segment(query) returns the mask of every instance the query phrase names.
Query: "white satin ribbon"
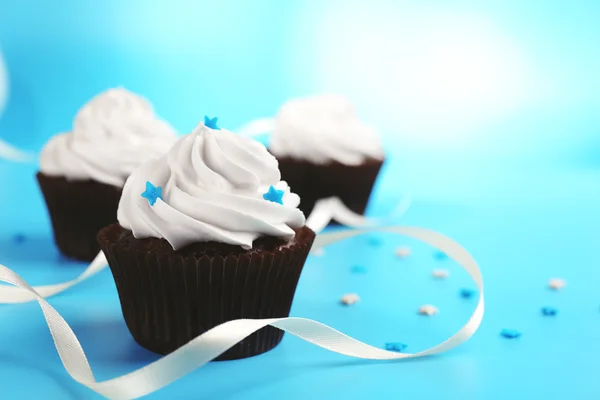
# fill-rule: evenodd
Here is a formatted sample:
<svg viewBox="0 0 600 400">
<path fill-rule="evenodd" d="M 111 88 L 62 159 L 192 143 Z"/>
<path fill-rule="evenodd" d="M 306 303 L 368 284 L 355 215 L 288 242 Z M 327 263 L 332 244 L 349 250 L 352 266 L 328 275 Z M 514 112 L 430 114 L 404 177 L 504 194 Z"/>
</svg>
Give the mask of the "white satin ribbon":
<svg viewBox="0 0 600 400">
<path fill-rule="evenodd" d="M 353 227 L 375 226 L 385 220 L 383 218 L 375 219 L 356 214 L 346 207 L 338 198 L 333 197 L 318 201 L 306 224 L 315 232 L 319 233 L 325 228 L 332 218 L 343 224 Z M 42 297 L 46 298 L 60 293 L 86 280 L 102 270 L 108 267 L 106 258 L 101 251 L 88 267 L 77 277 L 68 281 L 56 284 L 39 286 L 34 286 L 33 289 Z M 9 304 L 29 302 L 36 299 L 34 295 L 29 291 L 18 287 L 13 287 L 4 285 L 0 285 L 0 304 Z M 392 216 L 398 216 L 406 212 L 410 205 L 410 199 L 406 196 L 400 202 L 393 213 L 388 218 Z"/>
<path fill-rule="evenodd" d="M 358 230 L 349 230 L 318 235 L 312 248 L 318 248 L 370 231 L 390 232 L 418 239 L 442 251 L 462 266 L 470 275 L 479 289 L 480 297 L 474 312 L 465 325 L 451 337 L 438 345 L 417 353 L 398 353 L 380 349 L 359 341 L 316 321 L 302 318 L 284 318 L 255 320 L 243 319 L 226 322 L 197 337 L 174 352 L 144 367 L 130 373 L 108 380 L 100 382 L 96 381 L 85 354 L 73 331 L 62 317 L 44 298 L 13 271 L 0 264 L 0 281 L 8 283 L 28 292 L 36 299 L 41 307 L 63 365 L 72 378 L 81 384 L 110 399 L 134 399 L 151 393 L 186 375 L 209 362 L 246 337 L 265 326 L 269 325 L 279 328 L 300 338 L 330 351 L 357 358 L 375 360 L 394 360 L 427 356 L 447 351 L 461 344 L 470 338 L 480 325 L 484 312 L 484 296 L 482 276 L 476 262 L 468 252 L 452 239 L 438 233 L 421 228 L 396 226 Z"/>
<path fill-rule="evenodd" d="M 274 130 L 275 122 L 274 118 L 263 118 L 261 119 L 257 119 L 250 122 L 235 131 L 241 136 L 248 137 L 254 137 L 262 134 L 266 134 L 271 132 Z"/>
<path fill-rule="evenodd" d="M 386 221 L 392 218 L 396 218 L 404 214 L 409 208 L 411 204 L 411 197 L 405 196 L 400 201 L 393 212 L 385 217 L 373 218 L 354 213 L 353 211 L 346 207 L 340 199 L 336 197 L 325 198 L 317 201 L 306 223 L 313 231 L 319 233 L 334 219 L 341 224 L 346 226 L 358 228 L 363 227 L 371 227 L 382 224 Z"/>
<path fill-rule="evenodd" d="M 57 284 L 37 286 L 31 288 L 40 296 L 46 298 L 58 294 L 84 281 L 109 266 L 103 253 L 101 251 L 86 269 L 78 276 L 72 280 Z M 1 285 L 0 288 L 0 303 L 11 304 L 28 302 L 36 300 L 36 296 L 31 291 L 23 289 L 19 287 Z"/>
<path fill-rule="evenodd" d="M 15 147 L 0 139 L 0 158 L 6 159 L 10 161 L 21 162 L 30 162 L 35 158 L 32 154 L 21 150 Z"/>
</svg>

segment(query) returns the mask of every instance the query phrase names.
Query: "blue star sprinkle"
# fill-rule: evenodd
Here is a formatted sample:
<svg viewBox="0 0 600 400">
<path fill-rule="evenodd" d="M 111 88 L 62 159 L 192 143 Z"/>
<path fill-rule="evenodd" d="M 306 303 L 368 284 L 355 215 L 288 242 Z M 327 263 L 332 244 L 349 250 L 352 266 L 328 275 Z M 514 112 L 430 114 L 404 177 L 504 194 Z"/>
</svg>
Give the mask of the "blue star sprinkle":
<svg viewBox="0 0 600 400">
<path fill-rule="evenodd" d="M 403 343 L 397 342 L 387 342 L 389 343 L 385 343 L 385 350 L 397 352 L 402 353 L 407 347 L 407 345 Z"/>
<path fill-rule="evenodd" d="M 20 233 L 13 235 L 13 241 L 17 244 L 21 244 L 25 242 L 26 241 L 26 237 L 24 234 Z"/>
<path fill-rule="evenodd" d="M 521 333 L 519 331 L 510 329 L 503 329 L 500 333 L 501 336 L 508 339 L 515 339 L 520 337 L 521 335 Z"/>
<path fill-rule="evenodd" d="M 543 307 L 541 310 L 542 315 L 547 316 L 556 316 L 558 312 L 558 310 L 554 308 L 550 307 Z"/>
<path fill-rule="evenodd" d="M 464 288 L 462 289 L 461 289 L 459 293 L 462 298 L 468 299 L 472 298 L 475 294 L 475 291 L 471 289 Z"/>
<path fill-rule="evenodd" d="M 274 202 L 283 205 L 283 199 L 284 191 L 275 189 L 274 186 L 270 186 L 270 187 L 267 193 L 263 194 L 263 198 L 268 201 Z"/>
<path fill-rule="evenodd" d="M 146 198 L 151 206 L 153 206 L 158 198 L 162 199 L 163 201 L 162 192 L 162 188 L 160 187 L 155 187 L 150 181 L 146 181 L 146 190 L 140 195 L 145 198 Z"/>
<path fill-rule="evenodd" d="M 204 125 L 209 128 L 216 130 L 220 130 L 220 129 L 217 124 L 218 122 L 218 117 L 210 118 L 207 116 L 205 116 L 204 119 Z"/>
<path fill-rule="evenodd" d="M 366 267 L 365 267 L 361 265 L 355 265 L 351 267 L 351 272 L 355 274 L 363 274 L 367 272 Z"/>
<path fill-rule="evenodd" d="M 436 251 L 434 254 L 435 259 L 442 261 L 447 259 L 449 258 L 447 254 L 441 251 Z"/>
</svg>

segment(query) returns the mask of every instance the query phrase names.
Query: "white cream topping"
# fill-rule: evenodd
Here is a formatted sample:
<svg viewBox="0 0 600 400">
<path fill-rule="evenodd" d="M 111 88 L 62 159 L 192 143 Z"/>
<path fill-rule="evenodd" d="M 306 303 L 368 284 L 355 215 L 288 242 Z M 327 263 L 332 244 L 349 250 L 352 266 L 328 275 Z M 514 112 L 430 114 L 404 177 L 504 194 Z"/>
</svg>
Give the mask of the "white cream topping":
<svg viewBox="0 0 600 400">
<path fill-rule="evenodd" d="M 75 118 L 72 131 L 56 135 L 50 139 L 43 149 L 40 160 L 40 169 L 42 173 L 52 176 L 63 176 L 70 180 L 83 180 L 90 179 L 103 183 L 122 187 L 125 180 L 134 169 L 147 160 L 164 154 L 177 140 L 177 135 L 171 127 L 155 115 L 151 105 L 143 98 L 122 88 L 115 88 L 99 94 L 82 107 Z"/>
<path fill-rule="evenodd" d="M 149 161 L 133 172 L 126 182 L 118 210 L 118 222 L 125 228 L 131 230 L 136 238 L 158 237 L 166 239 L 175 251 L 196 242 L 214 241 L 241 246 L 250 249 L 254 240 L 263 235 L 292 239 L 295 234 L 293 228 L 299 228 L 305 225 L 305 217 L 298 207 L 300 200 L 296 194 L 291 193 L 287 184 L 281 178 L 277 160 L 266 150 L 265 146 L 251 139 L 241 137 L 223 129 L 214 130 L 201 123 L 193 132 L 183 137 L 162 157 Z M 146 190 L 146 182 L 162 189 L 162 197 L 153 204 L 141 195 Z M 283 191 L 282 204 L 264 199 L 263 195 L 268 192 L 271 186 Z"/>
<path fill-rule="evenodd" d="M 373 129 L 366 125 L 359 119 L 353 106 L 346 98 L 336 95 L 322 95 L 291 100 L 284 104 L 275 119 L 275 125 L 269 146 L 269 150 L 276 156 L 285 156 L 308 161 L 318 164 L 337 162 L 347 165 L 359 165 L 369 158 L 380 159 L 384 157 L 383 149 L 378 136 Z"/>
</svg>

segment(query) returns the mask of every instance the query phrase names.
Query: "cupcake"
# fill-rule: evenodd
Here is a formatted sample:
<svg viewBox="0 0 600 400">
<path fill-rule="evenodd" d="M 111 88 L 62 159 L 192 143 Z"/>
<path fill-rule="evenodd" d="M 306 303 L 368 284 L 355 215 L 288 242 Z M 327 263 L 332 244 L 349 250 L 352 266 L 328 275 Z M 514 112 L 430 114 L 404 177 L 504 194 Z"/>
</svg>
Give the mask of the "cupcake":
<svg viewBox="0 0 600 400">
<path fill-rule="evenodd" d="M 164 156 L 147 162 L 131 174 L 124 187 L 118 210 L 118 222 L 101 230 L 98 235 L 98 241 L 107 259 L 115 281 L 125 321 L 135 341 L 145 348 L 160 354 L 170 353 L 199 335 L 224 322 L 242 318 L 275 318 L 288 316 L 298 281 L 315 235 L 305 224 L 305 216 L 298 208 L 300 199 L 281 178 L 277 160 L 260 143 L 216 127 L 215 120 L 205 119 L 193 132 L 181 138 Z M 272 327 L 265 327 L 242 341 L 221 355 L 219 360 L 243 358 L 263 353 L 275 347 L 283 337 L 283 331 Z"/>
<path fill-rule="evenodd" d="M 65 256 L 84 261 L 91 261 L 99 252 L 96 236 L 99 230 L 117 220 L 117 208 L 124 182 L 131 172 L 145 161 L 165 153 L 178 137 L 170 126 L 156 117 L 151 106 L 145 99 L 124 89 L 118 88 L 101 93 L 83 106 L 75 117 L 72 131 L 53 136 L 42 150 L 37 178 L 48 209 L 57 246 Z"/>
<path fill-rule="evenodd" d="M 375 131 L 359 119 L 353 106 L 345 97 L 334 95 L 323 95 L 292 100 L 283 105 L 275 119 L 273 131 L 268 150 L 278 159 L 282 177 L 302 198 L 301 210 L 308 216 L 319 199 L 335 196 L 340 198 L 347 207 L 358 214 L 364 214 L 370 194 L 384 160 L 384 153 L 379 139 Z"/>
</svg>

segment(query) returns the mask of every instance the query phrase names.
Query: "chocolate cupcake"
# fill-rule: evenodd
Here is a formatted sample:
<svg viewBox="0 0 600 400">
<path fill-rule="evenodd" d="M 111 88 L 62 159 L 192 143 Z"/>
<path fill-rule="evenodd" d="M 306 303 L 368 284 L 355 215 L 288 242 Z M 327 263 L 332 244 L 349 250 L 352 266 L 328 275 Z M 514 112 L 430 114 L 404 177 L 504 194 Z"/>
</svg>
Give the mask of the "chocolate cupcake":
<svg viewBox="0 0 600 400">
<path fill-rule="evenodd" d="M 45 199 L 52 224 L 56 245 L 65 256 L 84 261 L 91 261 L 100 250 L 96 238 L 98 231 L 106 225 L 116 222 L 118 204 L 125 179 L 137 167 L 145 161 L 165 153 L 178 137 L 170 126 L 156 117 L 150 105 L 145 99 L 118 87 L 100 94 L 84 105 L 75 117 L 72 132 L 55 135 L 50 139 L 42 151 L 37 179 Z"/>
<path fill-rule="evenodd" d="M 305 217 L 298 207 L 300 200 L 281 179 L 277 161 L 260 143 L 217 128 L 214 120 L 207 119 L 194 130 L 178 141 L 166 155 L 146 163 L 130 175 L 125 185 L 118 211 L 118 223 L 102 229 L 98 235 L 98 241 L 106 256 L 116 284 L 125 321 L 135 341 L 145 348 L 160 354 L 170 353 L 199 335 L 224 322 L 242 318 L 275 318 L 288 316 L 298 281 L 315 235 L 305 224 Z M 265 327 L 234 346 L 220 356 L 219 360 L 243 358 L 263 353 L 275 347 L 282 340 L 283 332 L 273 327 Z"/>
<path fill-rule="evenodd" d="M 359 119 L 351 103 L 343 97 L 335 95 L 323 95 L 292 100 L 283 105 L 275 119 L 273 133 L 269 145 L 269 151 L 278 159 L 282 177 L 302 198 L 301 210 L 308 216 L 318 200 L 329 197 L 339 197 L 346 206 L 357 214 L 364 214 L 372 189 L 384 160 L 384 155 L 380 141 L 374 131 Z"/>
</svg>

